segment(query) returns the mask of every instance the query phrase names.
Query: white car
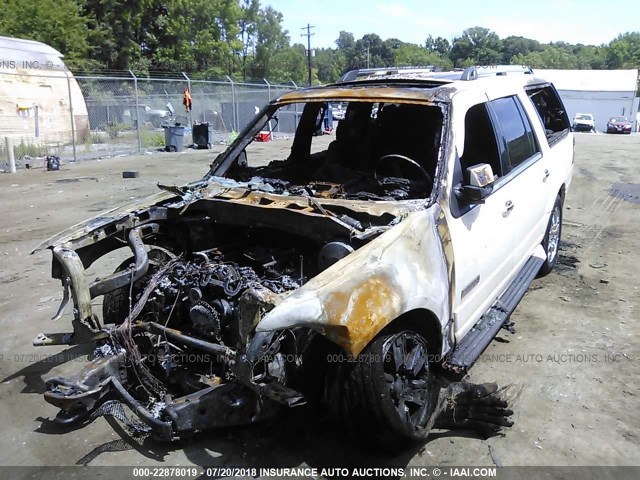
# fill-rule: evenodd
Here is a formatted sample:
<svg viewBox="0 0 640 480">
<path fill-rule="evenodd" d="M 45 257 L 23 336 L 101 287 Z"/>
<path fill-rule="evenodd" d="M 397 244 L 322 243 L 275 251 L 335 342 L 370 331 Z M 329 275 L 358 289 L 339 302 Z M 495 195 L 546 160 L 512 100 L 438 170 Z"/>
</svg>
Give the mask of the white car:
<svg viewBox="0 0 640 480">
<path fill-rule="evenodd" d="M 573 131 L 580 132 L 596 132 L 595 126 L 593 114 L 576 113 L 573 119 L 572 127 Z"/>
<path fill-rule="evenodd" d="M 252 423 L 310 399 L 325 401 L 363 442 L 396 449 L 425 438 L 432 426 L 476 428 L 488 435 L 509 424 L 509 411 L 491 388 L 460 383 L 443 386 L 442 370 L 467 371 L 509 318 L 535 276 L 549 273 L 558 260 L 563 205 L 572 174 L 574 143 L 567 114 L 554 86 L 525 69 L 509 68 L 470 68 L 462 72 L 392 72 L 387 75 L 353 75 L 338 84 L 288 92 L 266 106 L 227 149 L 214 160 L 208 174 L 183 188 L 161 186 L 161 193 L 72 227 L 38 247 L 53 250 L 53 276 L 61 281 L 66 293 L 58 317 L 71 297 L 74 305 L 73 333 L 39 335 L 35 345 L 96 343 L 95 360 L 72 379 L 48 379 L 45 400 L 61 409 L 59 419 L 64 425 L 83 420 L 110 394 L 129 406 L 158 437 L 167 440 L 210 428 Z M 270 120 L 280 114 L 279 129 L 296 128 L 289 156 L 265 163 L 248 155 L 247 147 Z M 112 274 L 91 281 L 84 271 L 95 261 L 128 244 L 132 255 Z M 332 143 L 314 135 L 332 102 L 347 105 Z M 102 316 L 95 311 L 102 297 Z M 292 112 L 303 112 L 287 124 Z"/>
</svg>

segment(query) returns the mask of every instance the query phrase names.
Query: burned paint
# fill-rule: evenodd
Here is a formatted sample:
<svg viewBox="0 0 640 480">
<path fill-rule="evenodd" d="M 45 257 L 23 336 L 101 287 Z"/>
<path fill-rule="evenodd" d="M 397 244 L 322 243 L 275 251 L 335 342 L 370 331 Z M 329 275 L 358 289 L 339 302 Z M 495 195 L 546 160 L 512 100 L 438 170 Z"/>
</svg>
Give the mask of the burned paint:
<svg viewBox="0 0 640 480">
<path fill-rule="evenodd" d="M 346 327 L 337 332 L 348 331 L 349 338 L 339 338 L 338 343 L 352 352 L 360 352 L 368 342 L 372 338 L 393 319 L 397 317 L 400 310 L 401 301 L 398 289 L 394 289 L 389 285 L 389 281 L 383 275 L 369 277 L 364 283 L 355 287 L 350 291 L 336 291 L 329 295 L 324 307 L 330 325 Z"/>
<path fill-rule="evenodd" d="M 321 331 L 353 355 L 360 353 L 366 344 L 387 325 L 402 314 L 419 309 L 431 312 L 441 321 L 444 329 L 449 317 L 448 285 L 441 280 L 448 276 L 444 251 L 433 214 L 439 209 L 437 205 L 424 211 L 411 213 L 400 223 L 318 275 L 282 300 L 280 304 L 264 316 L 256 329 L 260 331 L 278 330 L 296 325 L 304 325 Z"/>
<path fill-rule="evenodd" d="M 316 101 L 364 101 L 421 104 L 433 104 L 438 93 L 437 89 L 419 88 L 394 88 L 381 86 L 373 89 L 351 88 L 340 87 L 328 89 L 310 89 L 299 91 L 290 92 L 278 98 L 273 104 L 284 105 L 292 103 Z"/>
</svg>

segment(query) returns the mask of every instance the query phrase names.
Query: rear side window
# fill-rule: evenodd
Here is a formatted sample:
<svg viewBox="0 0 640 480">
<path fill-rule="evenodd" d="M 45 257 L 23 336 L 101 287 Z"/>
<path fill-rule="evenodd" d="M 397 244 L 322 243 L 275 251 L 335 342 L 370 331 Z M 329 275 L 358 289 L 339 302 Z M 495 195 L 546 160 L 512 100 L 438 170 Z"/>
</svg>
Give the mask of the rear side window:
<svg viewBox="0 0 640 480">
<path fill-rule="evenodd" d="M 530 122 L 519 101 L 516 97 L 506 97 L 491 101 L 491 105 L 501 130 L 502 137 L 505 145 L 507 155 L 503 162 L 503 175 L 507 174 L 539 151 L 532 130 Z"/>
<path fill-rule="evenodd" d="M 538 114 L 538 117 L 544 128 L 549 145 L 553 146 L 556 142 L 570 131 L 570 122 L 558 93 L 551 84 L 544 86 L 531 87 L 526 89 L 528 95 L 535 107 Z"/>
</svg>

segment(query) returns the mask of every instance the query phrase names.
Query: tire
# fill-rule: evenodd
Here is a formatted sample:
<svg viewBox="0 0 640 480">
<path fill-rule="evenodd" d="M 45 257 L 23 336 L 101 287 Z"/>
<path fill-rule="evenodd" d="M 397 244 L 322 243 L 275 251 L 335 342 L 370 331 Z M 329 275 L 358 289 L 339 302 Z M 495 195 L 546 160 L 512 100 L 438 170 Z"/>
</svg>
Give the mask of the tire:
<svg viewBox="0 0 640 480">
<path fill-rule="evenodd" d="M 117 325 L 122 324 L 129 314 L 130 305 L 129 304 L 129 286 L 125 287 L 122 287 L 104 294 L 103 299 L 102 318 L 104 324 L 113 324 Z M 114 273 L 120 272 L 128 268 L 135 260 L 132 256 L 130 258 L 121 263 L 115 270 Z"/>
<path fill-rule="evenodd" d="M 117 325 L 122 324 L 129 314 L 130 309 L 129 298 L 130 287 L 128 285 L 106 293 L 103 297 L 102 319 L 104 324 L 113 324 Z M 140 282 L 142 282 L 154 272 L 156 265 L 167 260 L 164 251 L 153 248 L 148 252 L 149 258 L 149 270 L 145 276 L 134 283 L 132 294 L 134 305 L 136 295 L 139 291 L 140 286 Z M 131 264 L 135 263 L 134 257 L 130 257 L 121 263 L 114 271 L 115 274 L 129 268 Z"/>
<path fill-rule="evenodd" d="M 356 361 L 346 364 L 339 387 L 341 391 L 341 401 L 339 407 L 339 415 L 354 436 L 362 442 L 374 448 L 389 450 L 398 450 L 409 444 L 426 438 L 429 432 L 425 427 L 429 421 L 437 403 L 439 388 L 431 371 L 426 342 L 423 337 L 412 331 L 403 330 L 398 332 L 379 336 L 370 343 L 358 357 Z"/>
<path fill-rule="evenodd" d="M 543 239 L 542 243 L 546 256 L 546 258 L 539 271 L 538 276 L 545 276 L 551 272 L 557 263 L 559 255 L 559 251 L 562 227 L 562 219 L 563 205 L 562 198 L 558 196 L 554 204 L 549 220 L 545 235 Z"/>
</svg>

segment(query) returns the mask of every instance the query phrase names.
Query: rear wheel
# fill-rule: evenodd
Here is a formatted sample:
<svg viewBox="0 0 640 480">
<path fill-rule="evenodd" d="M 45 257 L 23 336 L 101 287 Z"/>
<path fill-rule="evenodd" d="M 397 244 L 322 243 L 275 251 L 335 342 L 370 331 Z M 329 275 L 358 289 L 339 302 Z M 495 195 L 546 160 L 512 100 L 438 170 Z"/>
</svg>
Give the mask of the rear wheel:
<svg viewBox="0 0 640 480">
<path fill-rule="evenodd" d="M 562 226 L 562 213 L 563 205 L 562 198 L 558 195 L 550 216 L 545 236 L 542 243 L 546 256 L 545 260 L 539 271 L 539 276 L 543 276 L 549 274 L 556 265 L 558 260 Z"/>
<path fill-rule="evenodd" d="M 403 330 L 396 333 L 382 335 L 373 340 L 358 357 L 356 362 L 348 363 L 341 387 L 343 389 L 341 415 L 346 421 L 353 433 L 362 441 L 374 447 L 397 449 L 409 443 L 426 438 L 428 431 L 426 427 L 436 406 L 439 388 L 430 369 L 426 342 L 423 337 L 412 331 Z"/>
</svg>

